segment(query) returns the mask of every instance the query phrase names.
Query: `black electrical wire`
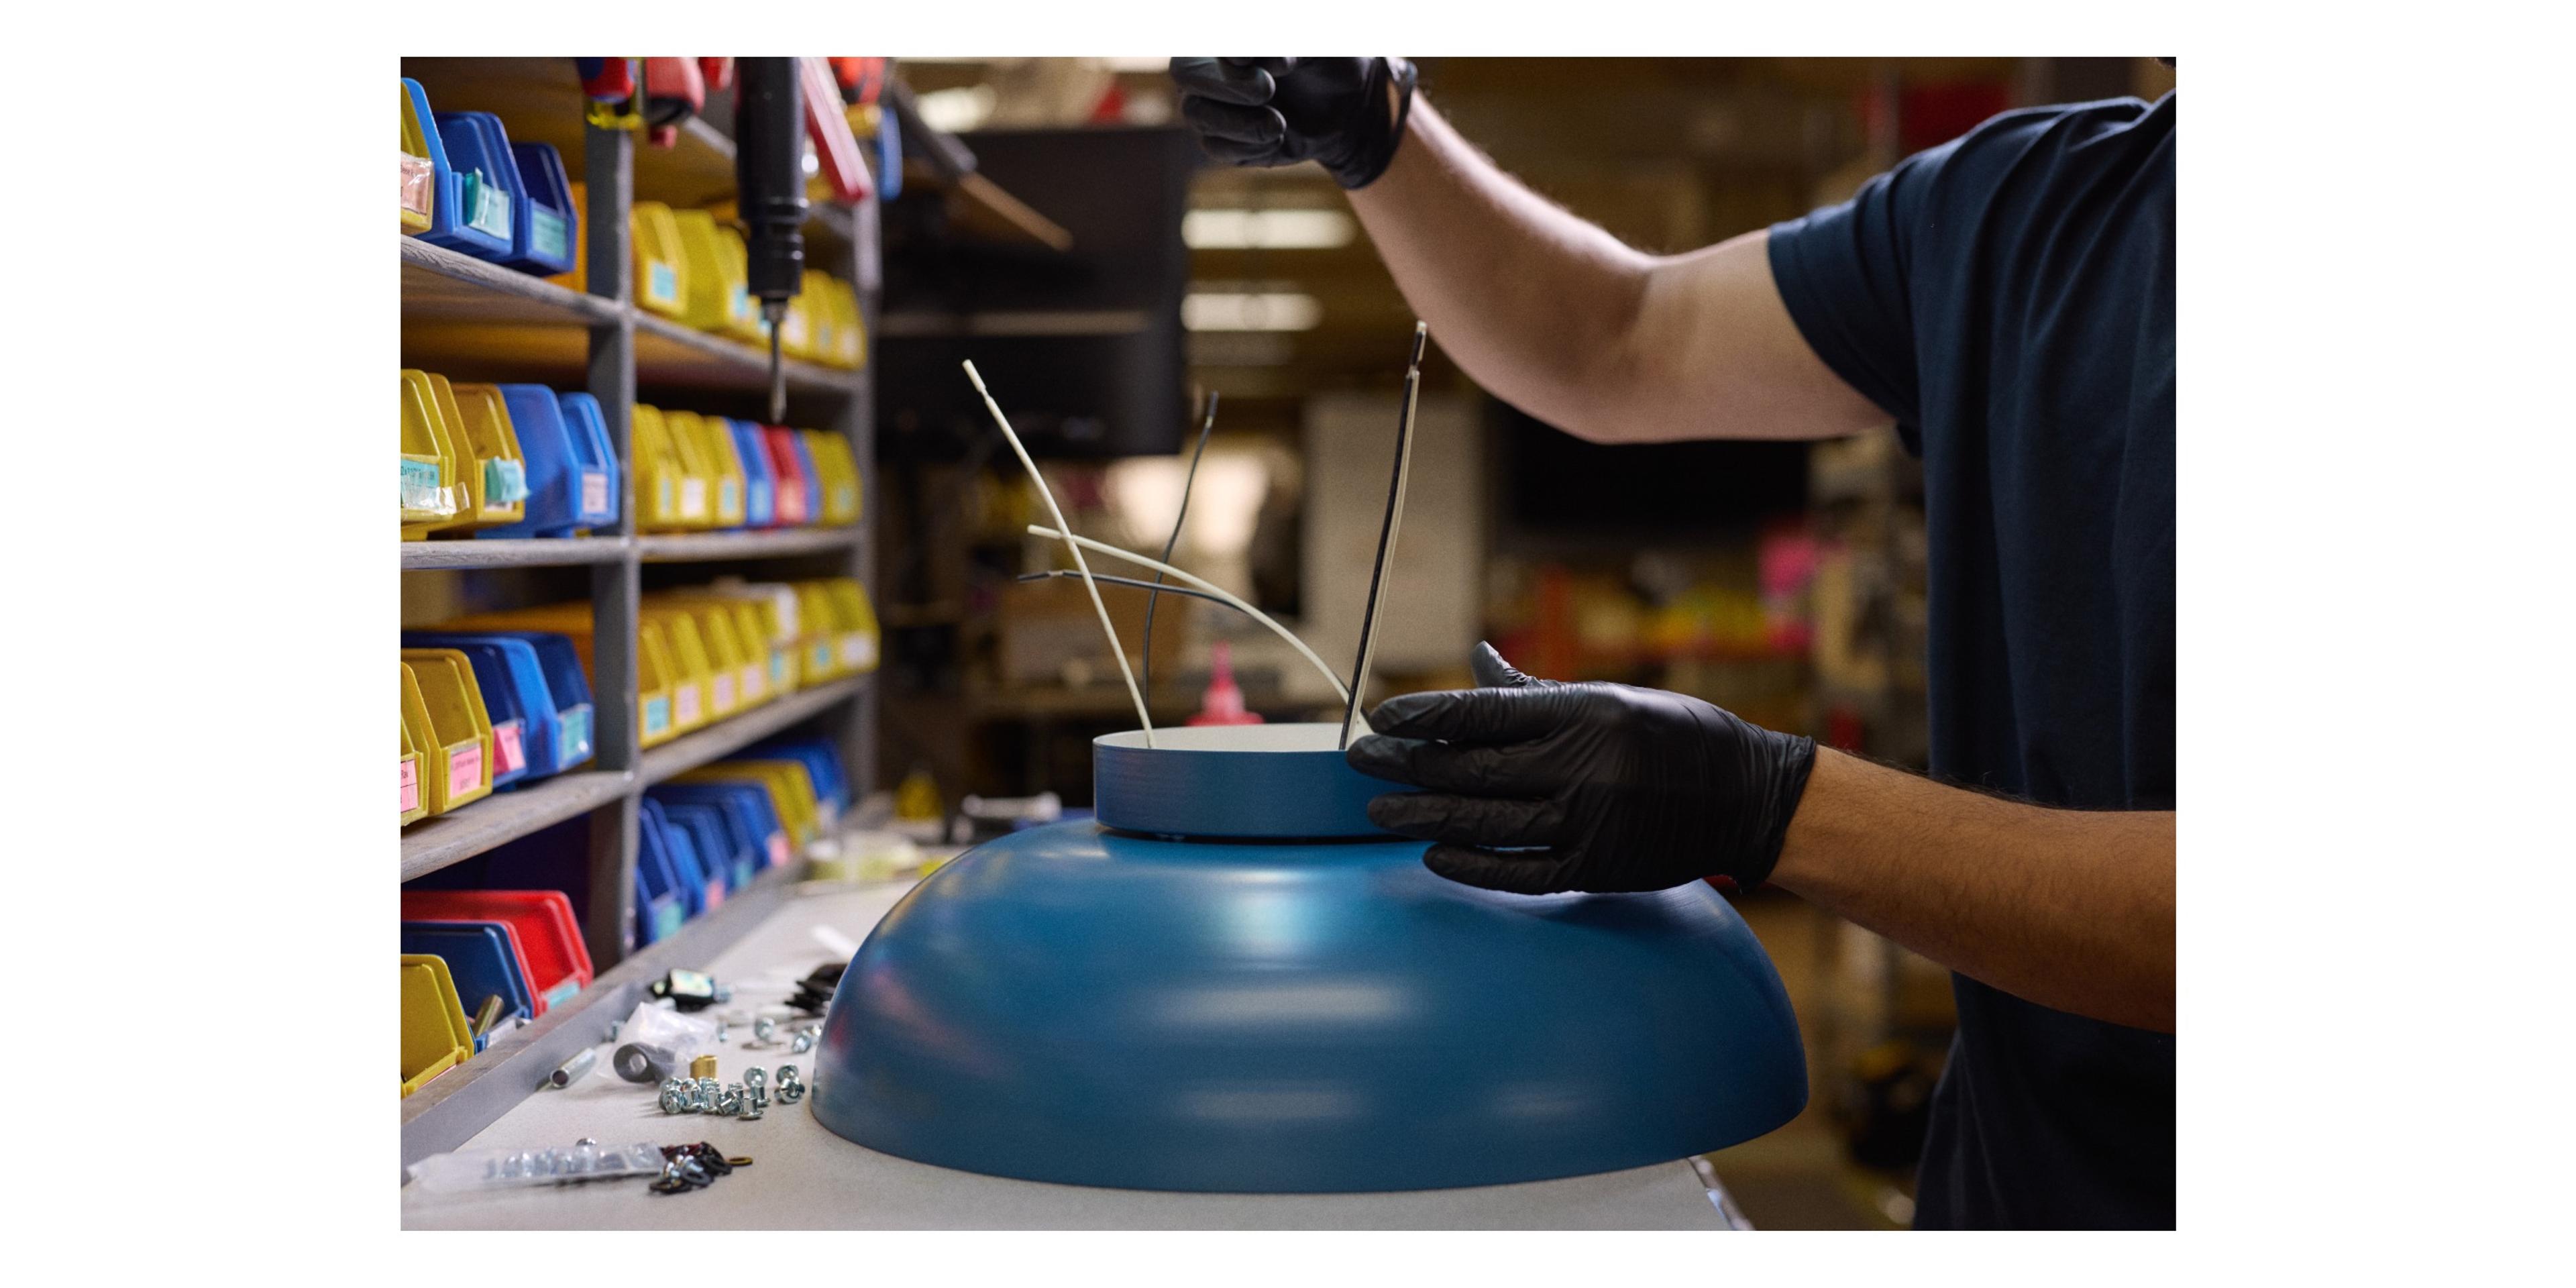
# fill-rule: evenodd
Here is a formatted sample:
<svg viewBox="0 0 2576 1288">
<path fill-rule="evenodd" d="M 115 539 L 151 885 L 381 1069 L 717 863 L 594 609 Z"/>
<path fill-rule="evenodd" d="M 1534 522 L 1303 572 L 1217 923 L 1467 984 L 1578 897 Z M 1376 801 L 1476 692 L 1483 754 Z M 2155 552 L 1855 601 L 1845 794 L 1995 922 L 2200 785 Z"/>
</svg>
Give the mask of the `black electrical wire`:
<svg viewBox="0 0 2576 1288">
<path fill-rule="evenodd" d="M 1409 464 L 1409 448 L 1420 379 L 1420 368 L 1427 340 L 1427 325 L 1417 320 L 1406 374 L 1387 502 L 1361 626 L 1359 643 L 1337 745 L 1346 749 L 1362 701 L 1372 657 L 1381 596 L 1390 569 L 1391 555 L 1404 498 Z"/>
<path fill-rule="evenodd" d="M 1213 426 L 1219 399 L 1218 391 L 1210 390 L 1202 428 L 1188 468 L 1178 514 L 1161 555 L 1161 563 L 1170 563 L 1186 517 L 1187 509 L 1196 474 Z M 1156 609 L 1165 574 L 1158 569 L 1151 584 L 1155 590 L 1149 596 L 1143 633 L 1143 652 L 1140 688 L 1147 693 L 1151 693 L 1151 647 Z"/>
</svg>

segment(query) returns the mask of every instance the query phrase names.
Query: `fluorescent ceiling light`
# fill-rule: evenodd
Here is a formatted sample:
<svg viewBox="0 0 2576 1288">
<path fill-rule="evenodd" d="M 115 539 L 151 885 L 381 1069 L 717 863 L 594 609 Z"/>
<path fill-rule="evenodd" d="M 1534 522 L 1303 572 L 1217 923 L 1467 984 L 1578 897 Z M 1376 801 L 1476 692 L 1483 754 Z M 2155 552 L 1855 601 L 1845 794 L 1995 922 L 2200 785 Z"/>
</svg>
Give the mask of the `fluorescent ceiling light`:
<svg viewBox="0 0 2576 1288">
<path fill-rule="evenodd" d="M 997 96 L 992 86 L 977 85 L 934 91 L 917 96 L 915 105 L 924 122 L 934 129 L 950 133 L 971 132 L 990 117 L 996 105 Z"/>
<path fill-rule="evenodd" d="M 1183 298 L 1182 317 L 1185 328 L 1194 331 L 1305 331 L 1318 326 L 1323 312 L 1319 301 L 1311 295 L 1297 292 L 1193 292 Z"/>
<path fill-rule="evenodd" d="M 1327 209 L 1205 209 L 1185 212 L 1182 231 L 1185 244 L 1194 249 L 1328 249 L 1349 245 L 1357 235 L 1355 221 L 1345 212 Z"/>
</svg>

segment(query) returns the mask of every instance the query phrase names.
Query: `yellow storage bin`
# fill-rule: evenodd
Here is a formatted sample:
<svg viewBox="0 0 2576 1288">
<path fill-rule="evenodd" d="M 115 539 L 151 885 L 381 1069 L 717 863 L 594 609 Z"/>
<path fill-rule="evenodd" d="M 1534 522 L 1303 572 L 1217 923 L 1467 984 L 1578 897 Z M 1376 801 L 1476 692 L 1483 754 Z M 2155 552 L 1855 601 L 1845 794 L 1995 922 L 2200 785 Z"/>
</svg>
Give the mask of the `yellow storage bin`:
<svg viewBox="0 0 2576 1288">
<path fill-rule="evenodd" d="M 696 530 L 713 528 L 717 523 L 717 494 L 721 472 L 698 434 L 683 431 L 684 424 L 696 420 L 693 413 L 664 411 L 658 415 L 662 426 L 661 439 L 680 468 L 675 478 L 676 490 L 675 529 Z"/>
<path fill-rule="evenodd" d="M 860 468 L 848 439 L 836 431 L 800 430 L 815 465 L 823 501 L 822 524 L 837 526 L 857 523 L 863 510 Z"/>
<path fill-rule="evenodd" d="M 747 300 L 747 253 L 739 265 L 732 260 L 721 236 L 723 230 L 711 212 L 699 209 L 683 209 L 672 212 L 686 269 L 683 320 L 691 327 L 715 333 L 726 329 L 737 296 Z"/>
<path fill-rule="evenodd" d="M 443 959 L 433 955 L 401 955 L 402 1096 L 406 1098 L 441 1074 L 471 1058 L 474 1040 L 451 974 Z"/>
<path fill-rule="evenodd" d="M 801 761 L 721 761 L 684 773 L 675 782 L 754 782 L 768 789 L 775 811 L 792 840 L 800 846 L 821 836 L 820 807 L 810 775 Z"/>
<path fill-rule="evenodd" d="M 454 472 L 451 478 L 451 493 L 457 505 L 453 518 L 427 526 L 430 532 L 478 526 L 482 521 L 479 516 L 484 506 L 483 475 L 470 440 L 463 411 L 447 378 L 435 373 L 424 373 L 432 406 L 449 442 Z"/>
<path fill-rule="evenodd" d="M 647 606 L 664 605 L 690 612 L 696 619 L 717 670 L 715 702 L 718 707 L 741 711 L 771 699 L 777 693 L 770 679 L 769 639 L 754 608 L 743 600 L 686 589 L 654 597 Z"/>
<path fill-rule="evenodd" d="M 466 447 L 471 451 L 477 483 L 477 525 L 502 525 L 522 520 L 528 491 L 525 458 L 499 386 L 488 384 L 455 384 L 450 388 L 462 416 Z"/>
<path fill-rule="evenodd" d="M 686 321 L 686 303 L 689 293 L 688 266 L 682 248 L 680 227 L 671 208 L 660 202 L 636 201 L 630 216 L 635 301 L 639 307 L 677 320 Z"/>
<path fill-rule="evenodd" d="M 864 324 L 855 290 L 851 285 L 836 278 L 826 278 L 821 298 L 829 321 L 829 338 L 820 359 L 828 365 L 847 370 L 859 370 L 865 365 L 865 339 Z"/>
<path fill-rule="evenodd" d="M 713 710 L 714 668 L 696 623 L 687 613 L 667 608 L 645 607 L 639 615 L 639 629 L 648 625 L 660 633 L 670 665 L 671 726 L 675 733 L 684 734 L 706 725 L 715 718 Z"/>
<path fill-rule="evenodd" d="M 423 756 L 413 734 L 409 719 L 401 721 L 401 823 L 405 825 L 426 816 L 426 797 L 423 788 Z"/>
<path fill-rule="evenodd" d="M 767 341 L 767 328 L 758 303 L 747 291 L 747 245 L 741 233 L 731 226 L 719 224 L 718 235 L 728 276 L 727 312 L 722 328 L 723 333 L 765 348 Z"/>
<path fill-rule="evenodd" d="M 668 612 L 690 624 L 708 662 L 705 684 L 707 720 L 722 720 L 740 711 L 744 705 L 740 685 L 743 654 L 730 615 L 702 602 L 656 596 L 642 606 L 647 612 Z"/>
<path fill-rule="evenodd" d="M 708 526 L 737 529 L 745 523 L 747 477 L 735 441 L 720 419 L 683 411 L 664 411 L 663 418 L 674 442 L 683 444 L 684 458 L 691 447 L 706 473 L 712 518 Z"/>
<path fill-rule="evenodd" d="M 783 695 L 799 687 L 800 653 L 798 600 L 794 587 L 784 583 L 751 583 L 728 581 L 709 588 L 706 593 L 733 602 L 744 625 L 739 629 L 743 639 L 757 641 L 766 656 L 767 688 L 772 696 Z"/>
<path fill-rule="evenodd" d="M 419 120 L 410 86 L 401 86 L 401 138 L 402 162 L 400 207 L 402 236 L 410 236 L 425 232 L 431 227 L 435 205 L 435 164 L 431 157 L 425 134 L 432 124 Z"/>
<path fill-rule="evenodd" d="M 810 687 L 837 678 L 843 673 L 834 628 L 835 612 L 828 595 L 819 582 L 794 583 L 798 604 L 800 685 Z"/>
<path fill-rule="evenodd" d="M 406 540 L 425 539 L 428 532 L 454 520 L 460 508 L 458 453 L 428 372 L 406 369 L 401 372 L 402 537 Z"/>
<path fill-rule="evenodd" d="M 837 658 L 846 673 L 866 673 L 875 671 L 879 662 L 880 630 L 863 588 L 854 578 L 835 578 L 824 583 L 827 601 L 833 608 Z"/>
<path fill-rule="evenodd" d="M 467 656 L 455 650 L 403 649 L 400 656 L 407 679 L 405 698 L 407 714 L 415 701 L 419 702 L 415 727 L 427 731 L 426 745 L 431 748 L 426 785 L 428 813 L 446 813 L 491 793 L 493 736 L 486 708 Z"/>
<path fill-rule="evenodd" d="M 655 407 L 639 404 L 632 409 L 631 432 L 633 495 L 638 530 L 648 532 L 669 532 L 687 527 L 681 504 L 689 480 L 686 469 L 670 435 L 664 415 Z"/>
</svg>

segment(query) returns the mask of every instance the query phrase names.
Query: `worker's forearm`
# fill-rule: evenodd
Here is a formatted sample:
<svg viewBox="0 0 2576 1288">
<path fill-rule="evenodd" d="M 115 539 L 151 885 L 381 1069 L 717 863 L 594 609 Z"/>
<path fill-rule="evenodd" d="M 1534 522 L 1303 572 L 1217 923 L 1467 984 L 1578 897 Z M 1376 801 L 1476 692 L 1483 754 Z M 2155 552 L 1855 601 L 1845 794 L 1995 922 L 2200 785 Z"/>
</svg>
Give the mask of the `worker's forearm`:
<svg viewBox="0 0 2576 1288">
<path fill-rule="evenodd" d="M 2058 810 L 1993 799 L 1829 751 L 1819 752 L 1771 881 L 1963 974 L 2030 1001 L 2112 1022 L 2170 1032 L 2174 1029 L 2175 815 L 2170 812 L 2093 812 Z"/>
<path fill-rule="evenodd" d="M 1380 179 L 1350 194 L 1353 206 L 1403 293 L 1445 351 L 1485 388 L 1531 414 L 1589 438 L 1593 426 L 1615 411 L 1618 364 L 1646 287 L 1650 258 L 1536 195 L 1485 158 L 1417 95 L 1393 161 Z"/>
</svg>

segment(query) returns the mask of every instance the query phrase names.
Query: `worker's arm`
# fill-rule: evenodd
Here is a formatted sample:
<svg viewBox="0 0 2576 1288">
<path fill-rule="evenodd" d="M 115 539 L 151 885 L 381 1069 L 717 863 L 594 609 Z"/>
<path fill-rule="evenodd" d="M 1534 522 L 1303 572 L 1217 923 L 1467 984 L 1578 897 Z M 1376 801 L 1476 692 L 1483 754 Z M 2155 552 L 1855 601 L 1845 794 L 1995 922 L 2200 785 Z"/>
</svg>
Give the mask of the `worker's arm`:
<svg viewBox="0 0 2576 1288">
<path fill-rule="evenodd" d="M 1954 788 L 1837 752 L 1819 752 L 1769 881 L 1955 971 L 2032 1002 L 2099 1019 L 2166 1032 L 2175 1030 L 2176 814 L 2162 812 L 2096 812 L 2050 809 Z"/>
<path fill-rule="evenodd" d="M 1604 443 L 1713 438 L 1823 438 L 1886 425 L 1892 418 L 1834 374 L 1806 343 L 1779 297 L 1762 231 L 1683 255 L 1648 256 L 1538 196 L 1485 158 L 1413 91 L 1414 71 L 1402 58 L 1172 59 L 1183 112 L 1212 154 L 1230 164 L 1260 166 L 1316 161 L 1341 184 L 1405 296 L 1441 344 L 1480 385 L 1531 414 L 1584 438 Z"/>
<path fill-rule="evenodd" d="M 1444 349 L 1485 389 L 1552 425 L 1597 443 L 1716 438 L 1812 439 L 1886 426 L 1891 418 L 1834 374 L 1805 342 L 1783 304 L 1771 272 L 1764 230 L 1675 257 L 1647 255 L 1540 197 L 1485 158 L 1424 101 L 1415 102 L 1402 144 L 1382 177 L 1348 197 L 1403 293 Z"/>
<path fill-rule="evenodd" d="M 2175 816 L 2171 813 L 2073 812 L 2001 800 L 1816 749 L 1812 740 L 1761 728 L 1689 696 L 1616 684 L 1561 684 L 1520 675 L 1486 645 L 1470 661 L 1481 688 L 1395 697 L 1370 715 L 1376 734 L 1353 741 L 1347 757 L 1361 771 L 1424 790 L 1378 796 L 1369 817 L 1389 830 L 1435 842 L 1424 861 L 1435 873 L 1466 884 L 1519 893 L 1648 891 L 1722 875 L 1747 888 L 1770 880 L 1955 970 L 2030 1001 L 2111 1022 L 2169 1031 L 2174 1027 Z"/>
</svg>

